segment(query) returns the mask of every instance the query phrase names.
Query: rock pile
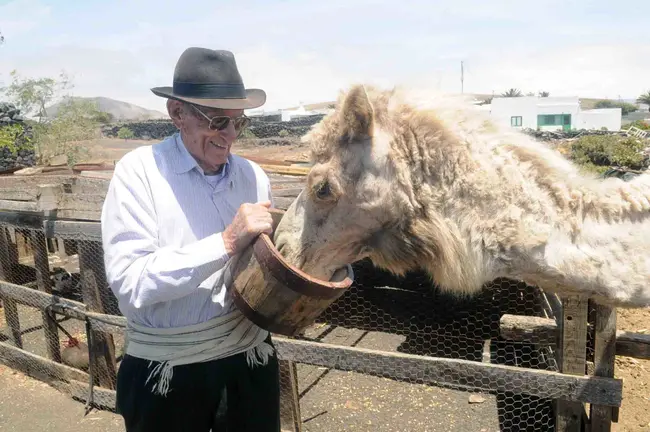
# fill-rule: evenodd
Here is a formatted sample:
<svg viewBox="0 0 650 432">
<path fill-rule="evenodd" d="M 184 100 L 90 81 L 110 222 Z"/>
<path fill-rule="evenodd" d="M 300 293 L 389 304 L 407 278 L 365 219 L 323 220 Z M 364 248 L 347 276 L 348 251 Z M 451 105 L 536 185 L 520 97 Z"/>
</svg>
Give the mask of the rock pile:
<svg viewBox="0 0 650 432">
<path fill-rule="evenodd" d="M 579 136 L 596 135 L 614 135 L 625 136 L 625 132 L 621 131 L 593 130 L 579 130 L 557 131 L 544 131 L 527 128 L 522 130 L 525 133 L 543 141 L 559 140 L 575 138 Z"/>
<path fill-rule="evenodd" d="M 33 138 L 31 127 L 24 122 L 24 118 L 20 114 L 20 110 L 14 104 L 6 102 L 0 102 L 0 129 L 17 124 L 21 126 L 22 131 L 16 138 L 15 147 L 19 149 L 15 154 L 11 149 L 7 147 L 0 149 L 0 171 L 10 170 L 16 168 L 30 167 L 35 165 L 36 159 L 34 148 L 27 142 Z"/>
</svg>

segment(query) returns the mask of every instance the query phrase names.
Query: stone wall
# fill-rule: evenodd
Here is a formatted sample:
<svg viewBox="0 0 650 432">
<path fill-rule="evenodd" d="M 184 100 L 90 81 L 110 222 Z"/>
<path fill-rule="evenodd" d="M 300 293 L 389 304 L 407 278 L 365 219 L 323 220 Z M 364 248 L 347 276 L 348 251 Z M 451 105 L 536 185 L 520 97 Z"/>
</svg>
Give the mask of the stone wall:
<svg viewBox="0 0 650 432">
<path fill-rule="evenodd" d="M 17 124 L 22 126 L 23 132 L 17 137 L 14 147 L 19 149 L 14 153 L 11 148 L 5 147 L 0 150 L 0 171 L 4 171 L 24 167 L 34 166 L 36 162 L 36 158 L 33 146 L 28 145 L 28 140 L 32 138 L 32 132 L 31 127 L 27 124 L 14 104 L 5 102 L 0 102 L 0 128 Z"/>
<path fill-rule="evenodd" d="M 263 118 L 251 117 L 252 122 L 249 130 L 256 138 L 287 137 L 299 137 L 305 134 L 311 127 L 322 119 L 324 115 L 312 115 L 310 116 L 298 117 L 286 122 L 275 120 L 270 116 L 266 116 Z M 170 120 L 151 120 L 142 122 L 124 122 L 107 125 L 102 128 L 102 133 L 108 137 L 116 138 L 120 128 L 125 127 L 131 130 L 134 134 L 134 139 L 151 139 L 160 140 L 174 133 L 178 130 Z"/>
<path fill-rule="evenodd" d="M 175 133 L 177 130 L 176 126 L 169 120 L 148 120 L 150 121 L 138 122 L 123 122 L 106 125 L 102 127 L 102 132 L 105 137 L 117 138 L 117 135 L 120 128 L 125 127 L 131 130 L 134 134 L 134 138 L 137 139 L 150 140 L 148 139 L 160 140 Z"/>
<path fill-rule="evenodd" d="M 594 135 L 614 135 L 625 136 L 625 132 L 621 131 L 592 130 L 580 130 L 558 131 L 542 131 L 534 129 L 523 129 L 522 131 L 527 134 L 532 136 L 537 139 L 542 141 L 546 141 L 566 139 L 574 138 L 579 136 Z"/>
</svg>

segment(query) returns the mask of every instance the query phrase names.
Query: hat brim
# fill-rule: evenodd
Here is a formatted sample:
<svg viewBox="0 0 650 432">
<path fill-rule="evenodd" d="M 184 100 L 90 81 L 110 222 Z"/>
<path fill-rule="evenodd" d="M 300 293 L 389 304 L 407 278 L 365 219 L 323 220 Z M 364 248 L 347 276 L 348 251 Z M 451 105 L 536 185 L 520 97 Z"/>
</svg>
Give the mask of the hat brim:
<svg viewBox="0 0 650 432">
<path fill-rule="evenodd" d="M 225 109 L 252 109 L 262 106 L 266 101 L 266 93 L 260 89 L 246 89 L 246 98 L 225 98 L 221 99 L 201 98 L 190 98 L 174 94 L 172 86 L 164 86 L 162 87 L 154 87 L 151 90 L 155 95 L 166 98 L 174 99 L 205 107 Z"/>
</svg>

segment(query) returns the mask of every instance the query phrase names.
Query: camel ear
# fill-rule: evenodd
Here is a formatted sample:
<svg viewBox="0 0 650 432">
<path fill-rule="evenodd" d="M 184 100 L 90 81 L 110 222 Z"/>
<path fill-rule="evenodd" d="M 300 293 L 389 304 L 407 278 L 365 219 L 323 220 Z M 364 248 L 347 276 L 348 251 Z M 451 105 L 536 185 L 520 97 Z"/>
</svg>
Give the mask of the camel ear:
<svg viewBox="0 0 650 432">
<path fill-rule="evenodd" d="M 342 136 L 345 141 L 349 142 L 362 140 L 372 137 L 374 117 L 374 112 L 367 93 L 363 85 L 359 85 L 352 88 L 347 94 L 342 101 L 341 116 Z"/>
</svg>

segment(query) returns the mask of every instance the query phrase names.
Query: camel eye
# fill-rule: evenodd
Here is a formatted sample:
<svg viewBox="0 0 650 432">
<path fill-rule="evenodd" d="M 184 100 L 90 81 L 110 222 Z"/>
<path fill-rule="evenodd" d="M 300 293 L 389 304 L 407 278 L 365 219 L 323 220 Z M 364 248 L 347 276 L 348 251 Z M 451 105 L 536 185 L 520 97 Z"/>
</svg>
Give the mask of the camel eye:
<svg viewBox="0 0 650 432">
<path fill-rule="evenodd" d="M 323 181 L 318 185 L 316 190 L 315 193 L 318 199 L 325 199 L 330 195 L 331 191 L 330 185 L 327 181 Z"/>
</svg>

